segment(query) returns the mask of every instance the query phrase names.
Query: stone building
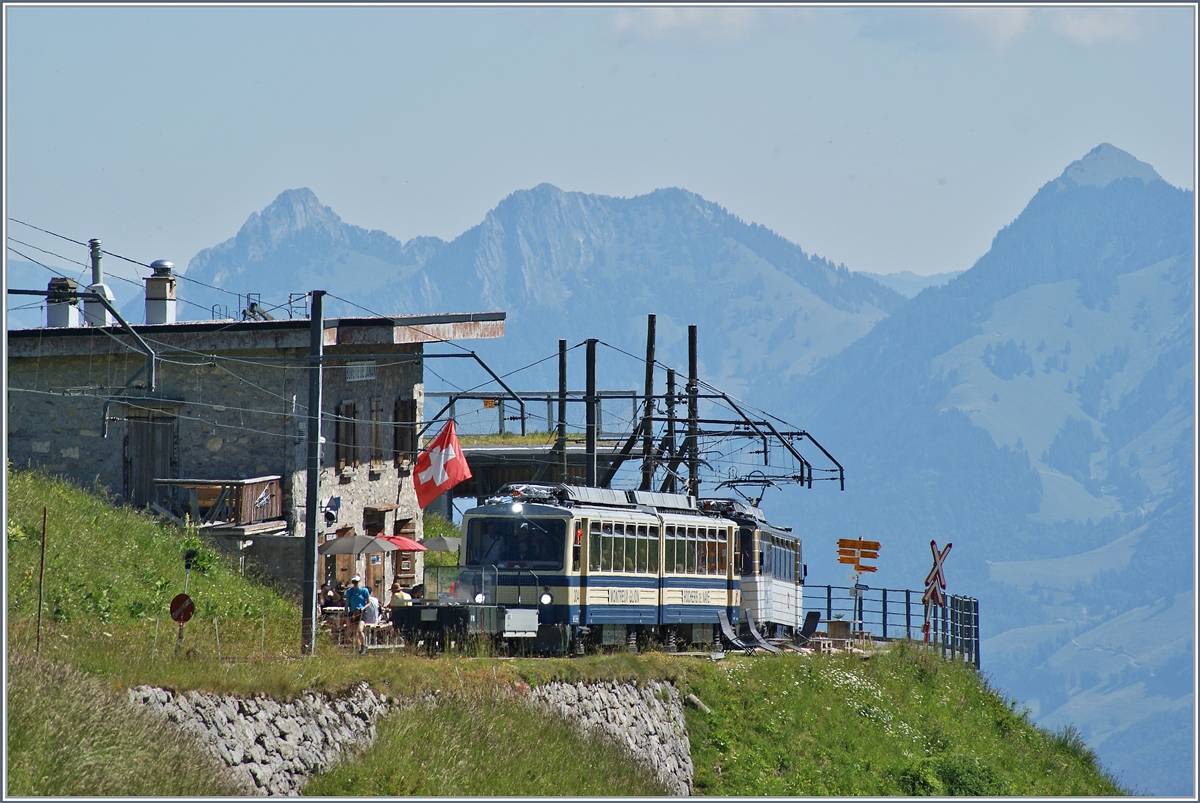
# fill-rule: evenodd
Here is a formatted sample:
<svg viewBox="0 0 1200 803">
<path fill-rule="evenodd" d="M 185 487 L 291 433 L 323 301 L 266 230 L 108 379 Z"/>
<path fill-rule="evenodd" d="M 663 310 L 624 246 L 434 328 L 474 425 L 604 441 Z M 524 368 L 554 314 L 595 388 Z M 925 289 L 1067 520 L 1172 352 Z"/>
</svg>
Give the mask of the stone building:
<svg viewBox="0 0 1200 803">
<path fill-rule="evenodd" d="M 16 467 L 35 466 L 89 487 L 97 482 L 125 502 L 200 521 L 205 532 L 222 537 L 231 552 L 243 547 L 246 560 L 298 594 L 304 531 L 310 323 L 308 319 L 160 323 L 131 327 L 154 352 L 154 388 L 148 386 L 147 360 L 129 330 L 119 326 L 59 326 L 8 332 L 7 456 Z M 321 488 L 323 539 L 339 532 L 421 537 L 422 519 L 410 478 L 423 411 L 423 344 L 503 336 L 504 312 L 330 319 L 324 321 L 324 348 Z M 392 578 L 419 583 L 422 553 L 395 553 L 322 561 L 318 578 L 346 580 L 357 570 L 385 602 Z"/>
</svg>

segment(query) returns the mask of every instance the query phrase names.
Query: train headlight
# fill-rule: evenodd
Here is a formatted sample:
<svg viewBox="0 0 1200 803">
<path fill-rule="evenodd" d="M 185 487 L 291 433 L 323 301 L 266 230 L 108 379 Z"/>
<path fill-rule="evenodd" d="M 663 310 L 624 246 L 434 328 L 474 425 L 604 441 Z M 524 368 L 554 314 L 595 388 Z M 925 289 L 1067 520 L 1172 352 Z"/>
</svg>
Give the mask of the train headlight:
<svg viewBox="0 0 1200 803">
<path fill-rule="evenodd" d="M 511 507 L 513 513 L 517 513 L 518 514 L 522 512 L 523 508 L 523 503 L 519 502 L 514 502 Z"/>
<path fill-rule="evenodd" d="M 541 595 L 540 599 L 541 605 L 550 605 L 552 601 L 552 597 L 550 593 L 546 592 Z"/>
<path fill-rule="evenodd" d="M 483 604 L 486 598 L 484 592 L 479 592 L 481 593 L 476 594 L 475 599 L 476 604 Z"/>
</svg>

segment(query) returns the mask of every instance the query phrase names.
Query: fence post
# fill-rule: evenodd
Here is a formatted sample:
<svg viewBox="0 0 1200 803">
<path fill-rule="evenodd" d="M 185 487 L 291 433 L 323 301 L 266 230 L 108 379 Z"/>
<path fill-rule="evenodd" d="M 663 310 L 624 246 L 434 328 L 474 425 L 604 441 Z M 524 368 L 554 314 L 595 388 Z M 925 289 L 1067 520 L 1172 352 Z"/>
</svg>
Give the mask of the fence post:
<svg viewBox="0 0 1200 803">
<path fill-rule="evenodd" d="M 827 584 L 827 612 L 826 621 L 832 620 L 832 587 Z"/>
<path fill-rule="evenodd" d="M 882 589 L 882 600 L 881 604 L 882 616 L 882 639 L 886 640 L 888 631 L 887 630 L 887 588 Z"/>
<path fill-rule="evenodd" d="M 155 627 L 154 638 L 152 646 L 152 651 L 151 662 L 155 661 L 157 641 L 159 629 L 159 619 L 155 617 Z"/>
<path fill-rule="evenodd" d="M 905 622 L 906 638 L 911 640 L 911 590 L 907 589 L 905 591 Z"/>
<path fill-rule="evenodd" d="M 954 627 L 955 659 L 960 658 L 962 654 L 962 597 L 955 597 Z"/>
<path fill-rule="evenodd" d="M 964 617 L 965 621 L 964 636 L 964 653 L 967 659 L 970 663 L 974 663 L 974 645 L 975 641 L 973 627 L 973 608 L 971 598 L 964 598 Z"/>
<path fill-rule="evenodd" d="M 943 658 L 946 658 L 948 644 L 949 634 L 948 610 L 944 605 L 941 609 L 940 621 L 941 635 L 941 653 Z"/>
<path fill-rule="evenodd" d="M 980 645 L 981 641 L 980 637 L 979 618 L 979 602 L 977 598 L 972 600 L 973 618 L 974 622 L 973 626 L 974 644 L 974 661 L 977 671 L 981 668 L 980 653 Z"/>
</svg>

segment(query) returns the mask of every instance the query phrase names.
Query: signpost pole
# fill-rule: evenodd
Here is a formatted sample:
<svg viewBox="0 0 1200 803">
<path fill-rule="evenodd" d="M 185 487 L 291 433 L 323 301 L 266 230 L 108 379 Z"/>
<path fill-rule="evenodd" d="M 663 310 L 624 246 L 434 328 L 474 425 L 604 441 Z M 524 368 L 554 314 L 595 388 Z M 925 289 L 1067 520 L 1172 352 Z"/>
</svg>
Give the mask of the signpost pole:
<svg viewBox="0 0 1200 803">
<path fill-rule="evenodd" d="M 301 580 L 302 602 L 302 654 L 314 655 L 316 634 L 317 548 L 319 501 L 319 480 L 321 451 L 322 373 L 324 333 L 323 302 L 325 291 L 313 289 L 311 296 L 308 411 L 307 421 L 307 462 L 304 557 Z"/>
<path fill-rule="evenodd" d="M 46 541 L 46 529 L 48 510 L 45 506 L 43 512 L 42 540 L 41 545 L 41 557 L 39 573 L 38 600 L 36 645 L 35 652 L 40 655 L 41 627 L 43 599 L 44 576 Z M 27 645 L 27 635 L 25 644 Z"/>
</svg>

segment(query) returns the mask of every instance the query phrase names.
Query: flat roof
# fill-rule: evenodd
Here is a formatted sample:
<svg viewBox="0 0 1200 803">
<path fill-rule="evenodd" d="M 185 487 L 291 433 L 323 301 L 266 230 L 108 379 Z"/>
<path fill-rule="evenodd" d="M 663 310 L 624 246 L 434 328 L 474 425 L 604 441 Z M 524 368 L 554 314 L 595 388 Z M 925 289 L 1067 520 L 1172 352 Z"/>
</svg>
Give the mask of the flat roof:
<svg viewBox="0 0 1200 803">
<path fill-rule="evenodd" d="M 505 311 L 333 318 L 324 319 L 324 347 L 365 346 L 382 347 L 446 341 L 499 338 L 504 335 Z M 245 320 L 183 321 L 171 324 L 133 325 L 133 329 L 157 350 L 159 346 L 216 351 L 293 348 L 308 350 L 310 321 L 307 317 L 284 320 L 263 321 Z M 126 330 L 118 324 L 105 327 L 43 327 L 8 330 L 8 357 L 87 354 L 93 352 L 92 341 L 97 334 L 104 334 L 133 343 Z"/>
</svg>

